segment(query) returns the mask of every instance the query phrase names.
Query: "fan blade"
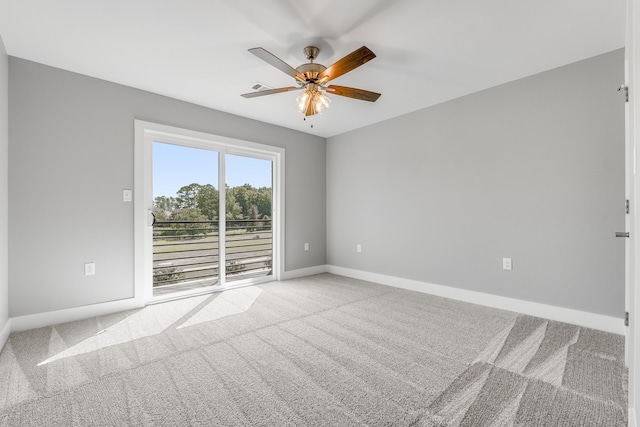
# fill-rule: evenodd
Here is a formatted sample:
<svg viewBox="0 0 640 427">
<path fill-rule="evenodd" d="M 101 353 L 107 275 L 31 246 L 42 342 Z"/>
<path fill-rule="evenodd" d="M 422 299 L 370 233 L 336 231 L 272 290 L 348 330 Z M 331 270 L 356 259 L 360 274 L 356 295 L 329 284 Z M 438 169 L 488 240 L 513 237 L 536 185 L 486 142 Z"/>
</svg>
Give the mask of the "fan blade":
<svg viewBox="0 0 640 427">
<path fill-rule="evenodd" d="M 250 52 L 264 61 L 287 74 L 303 82 L 306 80 L 305 76 L 289 65 L 277 57 L 261 47 L 256 48 L 249 49 L 249 53 Z"/>
<path fill-rule="evenodd" d="M 265 90 L 258 91 L 247 93 L 240 95 L 246 98 L 251 98 L 269 95 L 279 93 L 302 89 L 302 87 L 283 87 L 285 88 L 281 88 Z"/>
<path fill-rule="evenodd" d="M 376 57 L 374 53 L 365 46 L 362 47 L 349 54 L 336 62 L 318 75 L 318 80 L 320 83 L 324 83 L 334 79 L 362 65 Z"/>
<path fill-rule="evenodd" d="M 365 101 L 375 102 L 382 94 L 373 92 L 355 88 L 340 86 L 330 85 L 326 88 L 326 92 L 333 94 L 352 98 Z"/>
</svg>

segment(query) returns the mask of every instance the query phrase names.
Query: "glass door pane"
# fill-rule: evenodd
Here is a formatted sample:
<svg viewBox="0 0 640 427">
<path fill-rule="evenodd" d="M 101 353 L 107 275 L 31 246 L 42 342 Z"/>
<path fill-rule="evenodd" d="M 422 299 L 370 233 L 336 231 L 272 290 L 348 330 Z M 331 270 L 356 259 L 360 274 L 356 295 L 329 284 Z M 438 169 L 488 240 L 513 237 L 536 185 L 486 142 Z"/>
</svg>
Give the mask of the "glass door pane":
<svg viewBox="0 0 640 427">
<path fill-rule="evenodd" d="M 272 196 L 272 161 L 236 155 L 226 154 L 225 159 L 226 193 L 226 232 L 225 239 L 226 283 L 272 275 L 273 257 Z"/>
<path fill-rule="evenodd" d="M 215 151 L 157 142 L 152 144 L 153 162 L 153 211 L 155 218 L 153 229 L 153 297 L 179 292 L 220 285 L 219 268 L 218 187 L 218 167 L 219 153 Z"/>
</svg>

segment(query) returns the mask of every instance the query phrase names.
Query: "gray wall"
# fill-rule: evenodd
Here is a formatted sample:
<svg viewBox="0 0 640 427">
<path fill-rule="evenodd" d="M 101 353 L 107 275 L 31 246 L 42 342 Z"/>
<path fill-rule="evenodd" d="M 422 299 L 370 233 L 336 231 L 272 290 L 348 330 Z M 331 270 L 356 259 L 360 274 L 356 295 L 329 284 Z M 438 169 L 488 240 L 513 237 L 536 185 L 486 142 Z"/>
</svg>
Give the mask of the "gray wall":
<svg viewBox="0 0 640 427">
<path fill-rule="evenodd" d="M 286 271 L 325 264 L 326 218 L 325 139 L 209 109 L 150 93 L 10 57 L 9 62 L 9 157 L 11 164 L 9 179 L 9 255 L 10 313 L 12 317 L 133 297 L 134 290 L 133 203 L 122 203 L 122 188 L 133 188 L 134 156 L 134 118 L 286 148 L 285 192 L 286 242 Z M 96 261 L 96 276 L 87 278 L 83 275 L 83 263 Z M 303 242 L 311 242 L 312 252 L 303 252 Z"/>
<path fill-rule="evenodd" d="M 9 317 L 8 294 L 8 180 L 8 57 L 1 36 L 0 37 L 0 332 L 6 325 Z M 0 341 L 0 350 L 3 344 Z"/>
<path fill-rule="evenodd" d="M 620 50 L 526 78 L 329 139 L 327 143 L 327 264 L 619 317 L 624 313 L 624 245 L 622 239 L 614 239 L 614 232 L 624 230 L 624 102 L 615 89 L 623 80 L 623 54 Z M 502 271 L 502 257 L 513 258 L 513 271 Z M 362 244 L 362 254 L 355 253 L 357 243 Z"/>
</svg>

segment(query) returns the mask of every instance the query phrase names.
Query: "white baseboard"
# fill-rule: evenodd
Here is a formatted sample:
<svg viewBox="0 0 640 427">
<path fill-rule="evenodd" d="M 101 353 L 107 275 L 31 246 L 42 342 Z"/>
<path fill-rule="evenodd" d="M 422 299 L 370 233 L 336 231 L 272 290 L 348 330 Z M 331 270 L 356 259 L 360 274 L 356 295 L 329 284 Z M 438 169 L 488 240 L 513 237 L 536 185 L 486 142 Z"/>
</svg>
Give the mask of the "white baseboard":
<svg viewBox="0 0 640 427">
<path fill-rule="evenodd" d="M 11 332 L 17 332 L 55 325 L 89 318 L 143 307 L 145 305 L 134 298 L 126 299 L 66 309 L 11 318 Z"/>
<path fill-rule="evenodd" d="M 327 271 L 327 265 L 322 265 L 300 269 L 283 272 L 281 276 L 280 280 L 288 280 L 317 274 L 326 273 Z"/>
<path fill-rule="evenodd" d="M 572 324 L 622 335 L 624 334 L 624 320 L 613 317 L 505 297 L 413 280 L 373 273 L 331 265 L 321 265 L 312 267 L 288 271 L 281 274 L 280 280 L 288 280 L 327 272 L 377 283 L 389 286 L 420 292 L 462 301 Z M 132 309 L 141 308 L 145 305 L 135 298 L 127 299 L 67 309 L 11 318 L 0 332 L 0 345 L 4 345 L 10 333 L 50 326 L 62 323 L 69 322 Z"/>
<path fill-rule="evenodd" d="M 629 419 L 628 420 L 628 426 L 631 427 L 638 427 L 636 418 L 635 411 L 633 408 L 630 408 L 628 414 Z"/>
<path fill-rule="evenodd" d="M 17 332 L 55 325 L 128 310 L 144 307 L 144 303 L 134 298 L 126 299 L 60 310 L 16 317 L 10 319 L 10 327 L 5 327 L 2 332 L 6 331 L 7 338 L 10 332 Z M 285 272 L 281 276 L 281 280 L 287 280 L 327 272 L 326 265 L 322 265 Z"/>
<path fill-rule="evenodd" d="M 328 265 L 327 272 L 377 283 L 390 286 L 434 295 L 504 310 L 517 312 L 528 315 L 581 326 L 617 334 L 624 335 L 624 323 L 623 319 L 571 309 L 505 297 L 413 280 L 373 273 L 336 266 Z"/>
<path fill-rule="evenodd" d="M 7 319 L 7 320 L 4 326 L 0 331 L 0 353 L 4 347 L 5 343 L 6 343 L 11 332 L 11 319 Z"/>
</svg>

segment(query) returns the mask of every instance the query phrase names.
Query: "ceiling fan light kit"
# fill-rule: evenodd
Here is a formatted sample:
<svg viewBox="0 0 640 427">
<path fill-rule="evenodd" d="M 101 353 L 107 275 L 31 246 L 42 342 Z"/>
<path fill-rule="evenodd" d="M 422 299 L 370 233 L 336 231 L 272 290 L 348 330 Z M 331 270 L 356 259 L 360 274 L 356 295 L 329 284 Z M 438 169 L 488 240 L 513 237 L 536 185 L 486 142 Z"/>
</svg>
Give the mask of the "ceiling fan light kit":
<svg viewBox="0 0 640 427">
<path fill-rule="evenodd" d="M 301 93 L 296 99 L 298 110 L 306 116 L 322 113 L 331 104 L 331 99 L 320 91 L 315 84 L 310 84 L 308 88 Z"/>
<path fill-rule="evenodd" d="M 331 100 L 324 92 L 328 92 L 337 95 L 370 102 L 375 102 L 381 94 L 351 87 L 328 85 L 328 82 L 364 64 L 375 57 L 374 53 L 365 46 L 360 48 L 344 57 L 329 67 L 313 62 L 319 54 L 319 48 L 314 46 L 308 46 L 304 48 L 304 52 L 309 62 L 294 69 L 283 61 L 261 47 L 249 49 L 249 51 L 271 65 L 296 79 L 296 86 L 265 90 L 249 93 L 241 95 L 246 98 L 250 98 L 297 90 L 304 90 L 296 99 L 297 108 L 305 117 L 321 113 L 329 107 Z"/>
</svg>

